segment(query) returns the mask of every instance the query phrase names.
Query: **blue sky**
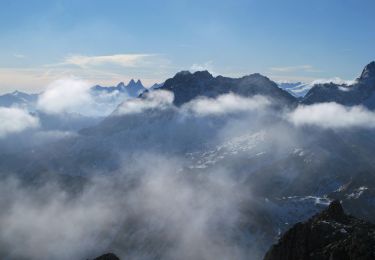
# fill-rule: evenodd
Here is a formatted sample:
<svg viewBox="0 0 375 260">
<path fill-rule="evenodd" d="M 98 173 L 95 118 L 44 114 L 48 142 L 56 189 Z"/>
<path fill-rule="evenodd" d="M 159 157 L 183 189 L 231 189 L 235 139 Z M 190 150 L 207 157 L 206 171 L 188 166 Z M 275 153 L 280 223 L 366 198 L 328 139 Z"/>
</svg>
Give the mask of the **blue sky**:
<svg viewBox="0 0 375 260">
<path fill-rule="evenodd" d="M 180 70 L 192 70 L 207 69 L 215 74 L 238 76 L 259 72 L 275 80 L 308 81 L 320 78 L 339 77 L 345 79 L 354 79 L 368 62 L 375 59 L 375 0 L 234 0 L 228 1 L 162 0 L 115 1 L 111 0 L 23 0 L 0 0 L 0 93 L 16 89 L 30 91 L 41 91 L 50 81 L 63 77 L 76 76 L 97 83 L 108 85 L 138 77 L 147 84 L 163 81 Z"/>
</svg>

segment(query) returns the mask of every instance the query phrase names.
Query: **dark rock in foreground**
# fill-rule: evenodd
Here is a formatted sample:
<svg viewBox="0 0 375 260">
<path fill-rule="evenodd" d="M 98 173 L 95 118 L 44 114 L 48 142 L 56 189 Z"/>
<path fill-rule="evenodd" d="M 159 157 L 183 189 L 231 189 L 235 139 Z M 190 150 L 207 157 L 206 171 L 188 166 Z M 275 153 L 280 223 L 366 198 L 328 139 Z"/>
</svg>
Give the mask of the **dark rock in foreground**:
<svg viewBox="0 0 375 260">
<path fill-rule="evenodd" d="M 366 260 L 375 259 L 375 225 L 370 223 L 345 214 L 340 202 L 336 200 L 331 203 L 329 207 L 322 212 L 314 216 L 306 222 L 302 223 L 298 223 L 285 233 L 276 245 L 273 245 L 264 258 L 264 260 Z"/>
<path fill-rule="evenodd" d="M 118 258 L 115 254 L 111 253 L 107 253 L 107 254 L 102 255 L 94 259 L 95 260 L 120 260 L 120 258 Z"/>
</svg>

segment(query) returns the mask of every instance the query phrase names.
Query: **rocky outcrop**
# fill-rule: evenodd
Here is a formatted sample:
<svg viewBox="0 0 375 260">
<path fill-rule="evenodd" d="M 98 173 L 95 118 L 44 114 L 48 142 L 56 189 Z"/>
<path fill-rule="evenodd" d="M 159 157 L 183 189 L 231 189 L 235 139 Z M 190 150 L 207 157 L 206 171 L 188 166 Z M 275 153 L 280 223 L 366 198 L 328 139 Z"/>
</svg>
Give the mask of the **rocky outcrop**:
<svg viewBox="0 0 375 260">
<path fill-rule="evenodd" d="M 120 258 L 118 258 L 115 254 L 111 253 L 107 253 L 105 254 L 100 256 L 94 259 L 95 260 L 120 260 Z"/>
<path fill-rule="evenodd" d="M 295 225 L 283 235 L 277 244 L 273 245 L 264 258 L 264 260 L 366 260 L 375 259 L 375 225 L 370 223 L 345 214 L 340 202 L 337 200 L 331 203 L 328 208 L 313 217 L 306 222 L 302 223 L 298 223 Z"/>
</svg>

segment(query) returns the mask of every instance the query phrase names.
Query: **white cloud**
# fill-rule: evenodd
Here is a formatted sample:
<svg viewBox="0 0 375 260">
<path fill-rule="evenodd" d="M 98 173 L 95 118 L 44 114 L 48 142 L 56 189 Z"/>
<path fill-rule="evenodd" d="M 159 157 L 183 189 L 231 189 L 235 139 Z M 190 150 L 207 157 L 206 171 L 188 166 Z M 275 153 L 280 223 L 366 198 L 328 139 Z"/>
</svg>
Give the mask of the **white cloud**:
<svg viewBox="0 0 375 260">
<path fill-rule="evenodd" d="M 119 106 L 114 115 L 132 114 L 136 113 L 140 113 L 146 110 L 158 108 L 159 109 L 164 109 L 169 107 L 173 104 L 174 97 L 173 93 L 168 91 L 162 90 L 158 90 L 147 93 L 143 99 L 130 99 L 125 101 Z"/>
<path fill-rule="evenodd" d="M 0 94 L 14 91 L 16 89 L 27 92 L 40 92 L 44 90 L 44 86 L 46 86 L 52 82 L 60 79 L 72 77 L 73 75 L 94 83 L 106 86 L 112 86 L 117 84 L 122 81 L 126 82 L 133 78 L 141 78 L 143 83 L 151 86 L 153 84 L 164 80 L 173 72 L 168 73 L 159 68 L 160 66 L 150 66 L 145 69 L 137 68 L 137 71 L 130 73 L 122 68 L 118 71 L 107 68 L 88 68 L 60 66 L 51 66 L 32 68 L 0 68 L 0 81 L 3 85 L 0 89 Z M 155 68 L 158 68 L 157 72 Z"/>
<path fill-rule="evenodd" d="M 91 85 L 86 81 L 81 80 L 73 78 L 67 78 L 54 81 L 47 87 L 46 91 L 41 94 L 38 100 L 38 108 L 45 112 L 55 114 L 65 112 L 76 112 L 80 111 L 82 107 L 86 105 L 91 103 L 91 97 L 89 91 Z"/>
<path fill-rule="evenodd" d="M 293 66 L 275 67 L 271 67 L 270 69 L 271 71 L 282 72 L 294 72 L 298 71 L 311 72 L 317 72 L 317 70 L 312 67 L 314 66 L 310 65 L 299 65 L 297 66 Z"/>
<path fill-rule="evenodd" d="M 21 59 L 26 58 L 26 56 L 22 54 L 18 53 L 15 53 L 13 56 L 16 58 Z"/>
<path fill-rule="evenodd" d="M 0 181 L 2 196 L 2 205 L 4 209 L 0 217 L 0 226 L 2 231 L 0 235 L 0 246 L 6 245 L 13 248 L 7 252 L 10 259 L 87 259 L 89 255 L 98 250 L 95 246 L 101 248 L 106 243 L 98 237 L 103 234 L 103 229 L 107 235 L 116 224 L 120 222 L 118 210 L 121 203 L 117 200 L 115 205 L 113 194 L 106 193 L 104 189 L 96 190 L 100 185 L 88 189 L 84 189 L 80 195 L 73 200 L 66 192 L 52 183 L 47 183 L 44 187 L 33 189 L 23 189 L 17 180 Z M 19 247 L 14 247 L 15 243 Z"/>
<path fill-rule="evenodd" d="M 375 128 L 375 113 L 368 110 L 362 106 L 346 107 L 342 105 L 335 103 L 321 103 L 307 106 L 301 106 L 297 107 L 294 111 L 288 114 L 288 120 L 297 126 L 301 126 L 306 125 L 315 126 L 325 128 L 336 128 L 340 129 L 353 127 L 366 128 Z"/>
<path fill-rule="evenodd" d="M 157 55 L 154 54 L 117 54 L 113 55 L 93 56 L 73 55 L 66 58 L 63 64 L 66 65 L 74 65 L 85 68 L 85 67 L 102 65 L 109 64 L 116 64 L 125 67 L 135 67 L 144 66 L 148 61 L 146 60 Z"/>
<path fill-rule="evenodd" d="M 311 82 L 309 85 L 314 86 L 312 85 L 319 84 L 332 83 L 341 85 L 346 84 L 346 85 L 350 85 L 355 83 L 355 80 L 345 80 L 338 77 L 332 77 L 334 78 L 322 79 L 317 79 Z"/>
<path fill-rule="evenodd" d="M 127 93 L 117 91 L 110 93 L 102 92 L 104 93 L 93 93 L 91 90 L 92 84 L 90 82 L 76 78 L 71 77 L 57 80 L 51 83 L 47 88 L 40 96 L 37 104 L 38 108 L 44 112 L 52 114 L 69 113 L 77 113 L 82 115 L 95 117 L 98 116 L 107 116 L 123 101 L 128 98 Z"/>
<path fill-rule="evenodd" d="M 190 69 L 192 71 L 201 71 L 206 70 L 212 73 L 213 73 L 214 70 L 213 65 L 213 61 L 208 61 L 202 64 L 196 64 L 196 63 L 191 66 Z"/>
<path fill-rule="evenodd" d="M 260 110 L 270 105 L 270 101 L 266 97 L 262 96 L 256 96 L 248 98 L 242 97 L 231 93 L 219 96 L 216 98 L 199 98 L 192 101 L 185 105 L 183 108 L 194 113 L 201 116 L 210 115 L 219 115 L 237 112 Z"/>
<path fill-rule="evenodd" d="M 17 108 L 10 108 L 0 107 L 0 138 L 7 136 L 8 134 L 21 132 L 29 128 L 35 128 L 39 126 L 39 119 L 31 115 L 27 112 L 21 109 Z"/>
</svg>

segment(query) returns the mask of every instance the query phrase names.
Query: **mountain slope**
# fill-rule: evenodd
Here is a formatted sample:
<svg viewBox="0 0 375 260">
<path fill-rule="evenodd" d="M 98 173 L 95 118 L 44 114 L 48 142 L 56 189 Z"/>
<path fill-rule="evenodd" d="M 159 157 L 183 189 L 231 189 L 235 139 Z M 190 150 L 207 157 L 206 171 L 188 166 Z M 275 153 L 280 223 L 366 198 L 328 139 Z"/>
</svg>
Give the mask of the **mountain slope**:
<svg viewBox="0 0 375 260">
<path fill-rule="evenodd" d="M 302 223 L 298 223 L 285 233 L 276 245 L 273 246 L 267 253 L 264 260 L 360 260 L 375 259 L 375 225 L 345 214 L 343 209 L 339 201 L 334 201 L 324 211 L 314 216 L 306 222 Z"/>
</svg>

